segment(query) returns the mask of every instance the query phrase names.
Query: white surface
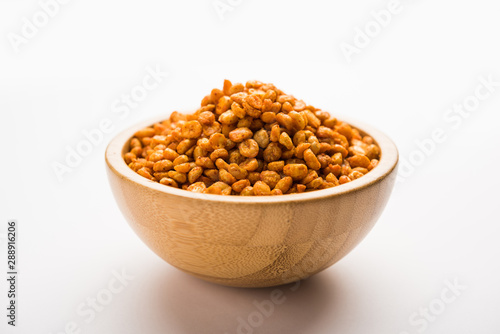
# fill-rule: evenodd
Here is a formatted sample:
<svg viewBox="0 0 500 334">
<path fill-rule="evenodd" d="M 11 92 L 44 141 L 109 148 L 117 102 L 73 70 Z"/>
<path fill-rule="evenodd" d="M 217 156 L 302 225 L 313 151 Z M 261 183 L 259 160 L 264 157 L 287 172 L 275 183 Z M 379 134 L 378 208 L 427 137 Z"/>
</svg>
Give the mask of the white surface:
<svg viewBox="0 0 500 334">
<path fill-rule="evenodd" d="M 106 179 L 103 154 L 107 142 L 116 132 L 144 119 L 173 110 L 194 108 L 212 87 L 221 87 L 224 77 L 236 81 L 255 79 L 271 82 L 314 105 L 366 121 L 388 133 L 399 146 L 402 159 L 407 159 L 417 148 L 415 141 L 429 138 L 436 128 L 442 128 L 447 137 L 404 182 L 398 183 L 383 216 L 363 243 L 339 263 L 304 283 L 295 291 L 281 287 L 286 299 L 250 333 L 470 333 L 493 334 L 500 332 L 499 206 L 499 127 L 500 86 L 455 129 L 443 119 L 446 110 L 474 93 L 481 75 L 500 81 L 499 5 L 492 1 L 402 1 L 403 10 L 348 64 L 339 47 L 342 42 L 352 43 L 356 28 L 371 22 L 370 10 L 386 8 L 388 1 L 331 2 L 327 1 L 230 1 L 238 5 L 221 20 L 212 7 L 212 0 L 200 1 L 71 1 L 16 53 L 6 37 L 9 32 L 20 33 L 24 17 L 32 17 L 40 8 L 37 1 L 1 1 L 0 6 L 0 139 L 3 147 L 0 168 L 0 233 L 5 233 L 7 219 L 16 218 L 20 225 L 18 327 L 9 329 L 2 311 L 0 333 L 62 333 L 69 322 L 75 322 L 81 333 L 238 333 L 238 317 L 246 319 L 257 309 L 253 303 L 268 301 L 273 289 L 247 290 L 225 288 L 199 281 L 175 270 L 153 254 L 131 231 L 115 204 Z M 60 184 L 51 167 L 54 161 L 64 162 L 67 145 L 74 147 L 84 138 L 81 131 L 95 129 L 104 118 L 110 118 L 115 128 Z M 142 82 L 147 68 L 157 66 L 171 74 L 123 119 L 112 112 L 113 102 Z M 136 277 L 91 320 L 76 311 L 89 298 L 105 295 L 114 272 L 123 270 Z M 420 316 L 408 319 L 422 307 L 437 307 L 447 280 L 467 286 L 425 329 Z M 6 305 L 6 281 L 0 280 L 0 305 Z M 6 255 L 3 243 L 0 260 L 3 272 Z"/>
</svg>

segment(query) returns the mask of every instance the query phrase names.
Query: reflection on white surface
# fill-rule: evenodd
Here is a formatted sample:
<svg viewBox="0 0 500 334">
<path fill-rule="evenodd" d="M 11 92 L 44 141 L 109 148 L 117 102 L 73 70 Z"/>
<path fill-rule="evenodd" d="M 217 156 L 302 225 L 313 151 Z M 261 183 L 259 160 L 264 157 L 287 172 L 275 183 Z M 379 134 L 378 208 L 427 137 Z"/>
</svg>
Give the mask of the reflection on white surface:
<svg viewBox="0 0 500 334">
<path fill-rule="evenodd" d="M 286 333 L 309 333 L 315 325 L 315 320 L 325 314 L 333 312 L 335 300 L 331 298 L 331 291 L 336 288 L 336 284 L 322 275 L 304 281 L 299 284 L 291 284 L 279 287 L 256 289 L 244 289 L 219 286 L 193 278 L 181 272 L 175 272 L 166 277 L 157 277 L 149 284 L 142 302 L 153 310 L 149 323 L 155 323 L 158 328 L 170 328 L 173 332 L 182 333 L 244 333 L 249 332 L 262 333 L 266 332 L 273 333 L 281 332 Z"/>
</svg>

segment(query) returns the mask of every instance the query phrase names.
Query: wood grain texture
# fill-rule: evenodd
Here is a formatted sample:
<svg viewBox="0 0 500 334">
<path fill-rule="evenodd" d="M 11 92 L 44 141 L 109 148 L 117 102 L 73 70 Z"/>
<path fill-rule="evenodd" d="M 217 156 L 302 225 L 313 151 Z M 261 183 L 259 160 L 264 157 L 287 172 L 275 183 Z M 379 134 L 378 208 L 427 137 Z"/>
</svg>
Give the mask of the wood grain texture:
<svg viewBox="0 0 500 334">
<path fill-rule="evenodd" d="M 168 117 L 164 116 L 126 130 L 113 139 L 106 150 L 106 158 L 109 181 L 119 207 L 132 228 L 143 241 L 158 255 L 173 266 L 202 279 L 224 285 L 242 287 L 265 287 L 284 284 L 306 278 L 329 267 L 350 252 L 369 232 L 382 212 L 390 196 L 395 180 L 398 158 L 397 148 L 385 135 L 375 129 L 347 119 L 343 119 L 374 138 L 381 148 L 382 155 L 379 165 L 369 173 L 357 180 L 334 188 L 293 195 L 252 197 L 226 196 L 193 193 L 169 187 L 147 180 L 129 169 L 121 157 L 127 151 L 130 138 L 138 129 Z"/>
</svg>

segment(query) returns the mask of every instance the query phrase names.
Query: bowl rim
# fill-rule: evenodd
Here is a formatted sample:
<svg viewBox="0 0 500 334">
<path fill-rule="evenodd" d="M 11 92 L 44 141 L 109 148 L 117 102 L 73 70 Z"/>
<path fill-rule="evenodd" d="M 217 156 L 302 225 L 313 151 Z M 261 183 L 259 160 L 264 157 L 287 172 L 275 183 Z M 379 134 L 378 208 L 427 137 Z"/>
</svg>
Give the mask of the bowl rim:
<svg viewBox="0 0 500 334">
<path fill-rule="evenodd" d="M 150 180 L 138 174 L 128 167 L 123 158 L 125 148 L 136 131 L 169 118 L 171 113 L 167 113 L 136 124 L 120 132 L 111 139 L 105 151 L 105 160 L 109 170 L 122 179 L 164 194 L 211 202 L 216 202 L 250 204 L 279 204 L 295 202 L 301 202 L 340 196 L 348 193 L 355 192 L 379 182 L 393 172 L 397 165 L 399 158 L 397 147 L 389 137 L 377 129 L 362 122 L 339 115 L 338 119 L 347 123 L 372 137 L 381 149 L 381 156 L 379 163 L 374 169 L 360 178 L 345 184 L 330 188 L 297 194 L 291 194 L 276 196 L 239 196 L 231 195 L 227 196 L 212 194 L 195 193 L 182 189 L 167 186 Z"/>
</svg>

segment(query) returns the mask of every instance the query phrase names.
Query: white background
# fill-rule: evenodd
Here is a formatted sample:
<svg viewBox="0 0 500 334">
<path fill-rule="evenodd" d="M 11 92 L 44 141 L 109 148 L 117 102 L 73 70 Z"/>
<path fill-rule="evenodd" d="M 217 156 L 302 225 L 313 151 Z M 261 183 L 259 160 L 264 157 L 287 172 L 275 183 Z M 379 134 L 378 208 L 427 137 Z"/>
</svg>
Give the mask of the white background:
<svg viewBox="0 0 500 334">
<path fill-rule="evenodd" d="M 18 327 L 6 326 L 7 281 L 0 283 L 0 333 L 65 333 L 66 324 L 74 322 L 80 333 L 238 333 L 238 316 L 245 320 L 257 309 L 253 303 L 268 300 L 272 289 L 249 290 L 220 287 L 190 277 L 170 267 L 150 251 L 129 228 L 114 202 L 105 174 L 103 150 L 113 135 L 137 122 L 176 110 L 193 109 L 213 87 L 221 87 L 224 77 L 236 82 L 254 79 L 274 83 L 283 90 L 332 113 L 360 119 L 386 132 L 399 146 L 402 161 L 409 161 L 401 169 L 404 182 L 398 182 L 383 216 L 363 243 L 339 263 L 305 282 L 295 291 L 282 287 L 286 300 L 249 333 L 472 333 L 491 334 L 500 333 L 499 205 L 500 125 L 500 85 L 464 118 L 447 121 L 444 116 L 456 104 L 479 101 L 473 97 L 481 76 L 500 83 L 499 4 L 491 0 L 459 1 L 401 0 L 399 13 L 377 34 L 348 61 L 341 49 L 342 42 L 353 45 L 357 29 L 374 28 L 371 12 L 387 8 L 389 1 L 296 1 L 232 0 L 233 8 L 219 16 L 211 0 L 178 1 L 69 1 L 16 51 L 7 36 L 20 35 L 24 24 L 41 10 L 38 1 L 0 1 L 0 183 L 0 233 L 5 233 L 8 218 L 19 220 L 19 268 Z M 65 161 L 68 146 L 74 148 L 85 139 L 82 132 L 95 129 L 108 117 L 114 128 L 60 183 L 51 165 Z M 170 75 L 123 119 L 113 112 L 112 103 L 141 83 L 148 67 L 158 67 Z M 115 272 L 124 271 L 135 278 L 91 319 L 76 312 L 90 297 L 104 296 Z M 443 131 L 447 140 L 429 146 L 426 156 L 415 142 L 429 140 L 436 128 Z M 439 301 L 448 281 L 463 286 L 450 304 Z M 5 239 L 1 242 L 2 271 L 6 271 Z M 419 315 L 431 306 L 429 321 Z"/>
</svg>

